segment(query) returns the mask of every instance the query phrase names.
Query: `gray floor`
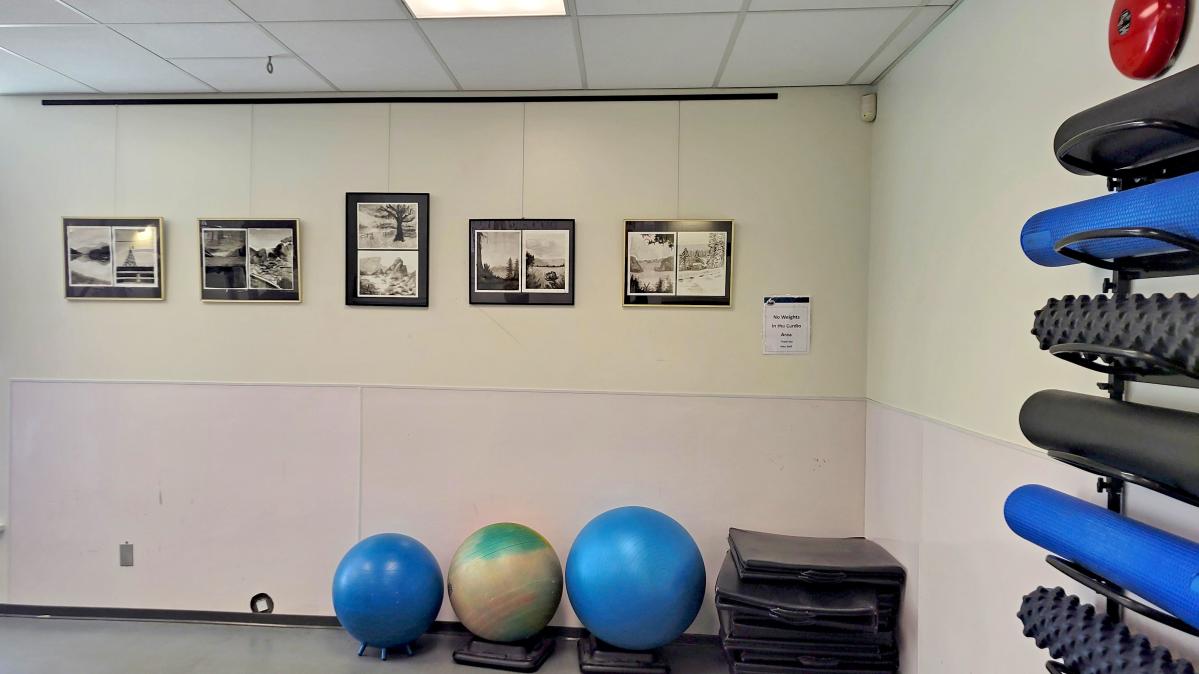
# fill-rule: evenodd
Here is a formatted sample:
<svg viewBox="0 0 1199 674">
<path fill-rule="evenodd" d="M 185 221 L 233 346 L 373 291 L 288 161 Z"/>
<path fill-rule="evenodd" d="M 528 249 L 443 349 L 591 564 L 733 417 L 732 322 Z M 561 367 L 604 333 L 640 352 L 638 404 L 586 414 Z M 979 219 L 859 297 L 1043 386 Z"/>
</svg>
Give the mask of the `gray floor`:
<svg viewBox="0 0 1199 674">
<path fill-rule="evenodd" d="M 375 657 L 356 657 L 357 645 L 343 630 L 328 628 L 291 628 L 149 622 L 2 617 L 0 621 L 0 672 L 7 674 L 243 674 L 303 673 L 334 674 L 400 672 L 407 674 L 469 674 L 491 670 L 463 667 L 453 664 L 450 653 L 464 641 L 462 636 L 432 635 L 424 637 L 414 658 L 396 656 L 384 662 Z M 723 674 L 727 670 L 718 647 L 676 644 L 667 648 L 667 656 L 676 674 Z M 574 641 L 563 641 L 541 671 L 547 674 L 574 674 L 578 672 Z"/>
</svg>

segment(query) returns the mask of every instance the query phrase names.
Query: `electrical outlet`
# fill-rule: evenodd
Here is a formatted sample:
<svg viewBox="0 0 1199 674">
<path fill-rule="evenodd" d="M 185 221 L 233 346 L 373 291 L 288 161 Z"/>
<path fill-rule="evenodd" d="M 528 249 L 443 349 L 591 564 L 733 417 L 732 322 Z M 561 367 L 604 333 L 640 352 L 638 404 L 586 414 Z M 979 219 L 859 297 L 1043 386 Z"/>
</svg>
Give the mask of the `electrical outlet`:
<svg viewBox="0 0 1199 674">
<path fill-rule="evenodd" d="M 121 567 L 130 567 L 134 566 L 134 551 L 133 544 L 126 542 L 119 545 L 119 559 Z"/>
</svg>

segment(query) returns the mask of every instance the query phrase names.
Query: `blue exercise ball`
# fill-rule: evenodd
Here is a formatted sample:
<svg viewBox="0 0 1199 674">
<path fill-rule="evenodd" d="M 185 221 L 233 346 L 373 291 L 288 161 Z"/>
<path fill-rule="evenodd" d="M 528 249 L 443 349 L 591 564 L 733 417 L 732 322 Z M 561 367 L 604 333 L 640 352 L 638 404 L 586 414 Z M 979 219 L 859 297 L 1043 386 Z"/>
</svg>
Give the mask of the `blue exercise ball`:
<svg viewBox="0 0 1199 674">
<path fill-rule="evenodd" d="M 610 510 L 591 520 L 576 537 L 567 559 L 565 582 L 571 605 L 581 621 L 598 639 L 623 649 L 644 651 L 660 647 L 679 637 L 694 620 L 702 603 L 705 591 L 706 572 L 699 548 L 684 527 L 668 516 L 650 508 L 631 506 Z"/>
<path fill-rule="evenodd" d="M 369 646 L 385 650 L 405 646 L 416 640 L 428 629 L 439 612 L 443 597 L 443 577 L 436 558 L 427 548 L 414 538 L 396 533 L 385 533 L 368 537 L 354 545 L 345 555 L 335 571 L 332 588 L 334 610 L 344 628 L 365 647 Z"/>
</svg>

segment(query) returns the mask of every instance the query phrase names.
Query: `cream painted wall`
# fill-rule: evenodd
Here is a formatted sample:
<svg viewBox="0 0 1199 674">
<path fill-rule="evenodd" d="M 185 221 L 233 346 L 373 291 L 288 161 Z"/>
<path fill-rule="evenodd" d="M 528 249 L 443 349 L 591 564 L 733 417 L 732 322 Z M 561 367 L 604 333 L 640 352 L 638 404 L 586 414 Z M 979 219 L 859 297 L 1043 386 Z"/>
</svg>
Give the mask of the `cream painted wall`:
<svg viewBox="0 0 1199 674">
<path fill-rule="evenodd" d="M 858 120 L 859 88 L 783 90 L 778 101 L 741 102 L 170 107 L 42 107 L 37 98 L 0 96 L 0 229 L 14 243 L 0 248 L 6 282 L 0 288 L 0 381 L 14 378 L 292 383 L 299 382 L 808 396 L 861 397 L 865 390 L 866 270 L 870 129 Z M 622 221 L 626 217 L 731 217 L 737 219 L 733 308 L 650 310 L 621 308 Z M 344 191 L 386 190 L 431 192 L 431 301 L 428 310 L 343 306 Z M 575 217 L 578 223 L 576 306 L 568 308 L 472 307 L 466 302 L 466 221 L 472 217 L 522 217 Z M 62 299 L 59 218 L 65 215 L 159 215 L 166 218 L 166 302 L 68 302 Z M 298 305 L 200 304 L 197 217 L 296 216 L 301 222 L 304 303 Z M 812 294 L 816 324 L 811 355 L 786 358 L 761 356 L 759 297 L 786 291 Z M 0 522 L 8 518 L 7 449 L 0 447 Z M 0 533 L 0 601 L 5 597 L 7 537 Z M 8 438 L 8 387 L 0 395 L 0 434 Z"/>
<path fill-rule="evenodd" d="M 1106 193 L 1102 178 L 1076 176 L 1059 167 L 1053 155 L 1052 138 L 1060 123 L 1072 114 L 1139 86 L 1113 69 L 1107 51 L 1105 27 L 1110 6 L 1090 0 L 965 0 L 880 83 L 878 120 L 873 126 L 872 152 L 868 395 L 872 399 L 1015 443 L 1024 443 L 1016 423 L 1019 406 L 1034 391 L 1053 387 L 1095 392 L 1095 375 L 1040 352 L 1030 332 L 1034 312 L 1050 297 L 1099 292 L 1102 274 L 1081 265 L 1053 269 L 1036 266 L 1024 257 L 1017 238 L 1024 221 L 1038 211 Z M 1199 63 L 1199 48 L 1192 46 L 1183 53 L 1176 70 Z M 1196 282 L 1176 281 L 1158 289 L 1199 291 Z"/>
<path fill-rule="evenodd" d="M 1108 59 L 1105 30 L 1110 4 L 1086 0 L 965 0 L 879 84 L 879 117 L 872 130 L 871 233 L 869 263 L 868 394 L 868 407 L 866 535 L 885 541 L 914 575 L 905 618 L 905 672 L 997 672 L 1039 669 L 1047 655 L 1022 635 L 1015 615 L 1021 596 L 1039 585 L 1075 587 L 1040 560 L 1045 552 L 1011 534 L 1002 523 L 1002 499 L 1017 485 L 1037 482 L 1098 502 L 1092 476 L 1053 462 L 1026 443 L 1017 426 L 1019 406 L 1035 391 L 1052 387 L 1096 394 L 1097 375 L 1040 352 L 1030 332 L 1034 312 L 1050 297 L 1100 292 L 1102 274 L 1081 266 L 1042 268 L 1025 259 L 1017 239 L 1024 221 L 1036 211 L 1104 194 L 1103 178 L 1074 176 L 1058 166 L 1051 149 L 1055 129 L 1070 115 L 1140 86 L 1118 74 Z M 1199 537 L 1192 508 L 1143 490 L 1131 489 L 1127 499 L 1129 515 L 1194 539 Z M 1142 402 L 1199 411 L 1197 392 L 1133 385 L 1129 398 Z M 1194 662 L 1199 641 L 1129 615 L 1132 627 Z M 1198 292 L 1199 280 L 1177 279 L 1137 283 L 1138 292 Z M 1174 71 L 1199 63 L 1199 47 L 1185 48 Z M 898 485 L 919 485 L 919 500 L 889 480 L 898 474 Z"/>
<path fill-rule="evenodd" d="M 778 102 L 418 105 L 42 108 L 34 98 L 0 98 L 3 128 L 28 130 L 6 136 L 2 164 L 2 230 L 28 238 L 28 246 L 6 247 L 4 264 L 15 280 L 3 290 L 12 312 L 3 327 L 9 376 L 120 379 L 378 383 L 837 396 L 861 396 L 864 390 L 865 267 L 869 129 L 856 118 L 857 88 L 785 91 Z M 635 311 L 620 307 L 623 218 L 677 216 L 736 217 L 735 294 L 733 309 Z M 387 189 L 431 192 L 431 305 L 427 310 L 345 307 L 342 298 L 344 192 Z M 577 300 L 574 308 L 473 307 L 466 303 L 466 220 L 471 217 L 516 217 L 572 217 L 578 220 Z M 30 250 L 56 250 L 59 216 L 115 214 L 166 217 L 168 300 L 164 303 L 65 302 L 56 258 L 31 255 Z M 200 304 L 196 218 L 246 215 L 300 217 L 304 300 L 301 305 Z M 814 294 L 818 319 L 811 357 L 767 358 L 760 355 L 760 296 L 788 291 Z M 136 357 L 112 358 L 109 344 L 135 321 L 139 339 Z"/>
</svg>

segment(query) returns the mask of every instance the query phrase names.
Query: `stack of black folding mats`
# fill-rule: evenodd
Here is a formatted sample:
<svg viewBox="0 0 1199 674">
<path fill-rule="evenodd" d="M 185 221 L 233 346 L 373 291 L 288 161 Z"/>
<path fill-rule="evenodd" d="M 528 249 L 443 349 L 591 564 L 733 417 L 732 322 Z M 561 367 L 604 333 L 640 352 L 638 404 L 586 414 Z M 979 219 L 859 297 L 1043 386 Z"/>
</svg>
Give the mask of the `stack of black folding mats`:
<svg viewBox="0 0 1199 674">
<path fill-rule="evenodd" d="M 729 529 L 730 548 L 718 578 L 715 593 L 723 644 L 733 674 L 827 674 L 831 672 L 865 674 L 898 672 L 898 645 L 895 632 L 906 573 L 896 560 L 879 545 L 863 538 L 839 539 L 796 537 Z"/>
</svg>

